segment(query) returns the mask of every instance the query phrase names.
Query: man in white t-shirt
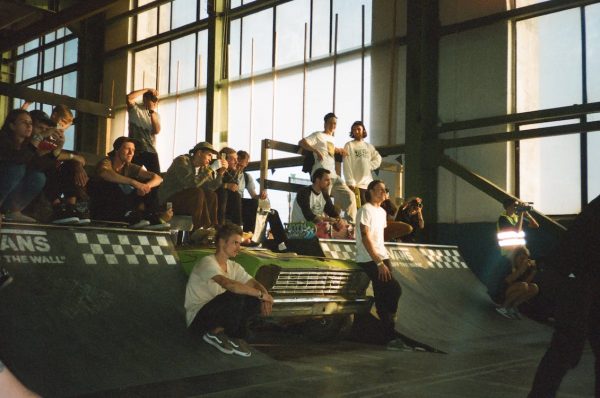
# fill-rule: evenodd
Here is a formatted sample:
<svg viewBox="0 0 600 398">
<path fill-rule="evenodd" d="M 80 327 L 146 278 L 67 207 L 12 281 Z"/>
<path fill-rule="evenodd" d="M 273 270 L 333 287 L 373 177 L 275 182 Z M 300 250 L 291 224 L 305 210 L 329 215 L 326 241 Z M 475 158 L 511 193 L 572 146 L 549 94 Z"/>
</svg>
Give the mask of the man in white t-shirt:
<svg viewBox="0 0 600 398">
<path fill-rule="evenodd" d="M 329 192 L 334 199 L 335 204 L 345 212 L 346 216 L 350 221 L 354 222 L 356 215 L 356 199 L 354 193 L 345 185 L 343 181 L 336 173 L 335 160 L 335 155 L 347 156 L 347 152 L 342 148 L 336 148 L 334 144 L 334 134 L 337 123 L 337 116 L 333 113 L 328 113 L 324 118 L 324 131 L 317 131 L 304 138 L 299 142 L 299 146 L 308 151 L 312 152 L 315 160 L 312 170 L 311 175 L 318 169 L 322 168 L 330 171 L 332 183 Z"/>
<path fill-rule="evenodd" d="M 252 354 L 244 339 L 247 333 L 247 324 L 249 319 L 260 314 L 264 316 L 270 315 L 273 303 L 273 298 L 264 286 L 249 275 L 239 264 L 232 260 L 239 252 L 242 239 L 242 229 L 237 225 L 227 222 L 217 228 L 216 241 L 217 250 L 215 254 L 203 258 L 194 267 L 187 283 L 185 299 L 186 319 L 188 326 L 193 333 L 201 335 L 204 341 L 226 354 L 235 354 L 246 357 Z"/>
<path fill-rule="evenodd" d="M 405 343 L 395 329 L 395 321 L 398 304 L 402 291 L 400 284 L 393 276 L 391 272 L 391 264 L 388 253 L 384 244 L 384 230 L 387 224 L 387 214 L 380 206 L 385 199 L 386 193 L 385 184 L 379 180 L 373 180 L 367 187 L 367 196 L 368 202 L 358 210 L 357 219 L 357 226 L 360 230 L 356 237 L 356 261 L 371 279 L 374 292 L 376 309 L 384 330 L 388 349 L 397 350 L 411 350 L 412 348 Z"/>
<path fill-rule="evenodd" d="M 149 88 L 131 91 L 126 97 L 126 101 L 129 121 L 129 137 L 136 139 L 139 143 L 139 147 L 136 152 L 136 157 L 133 162 L 144 166 L 150 171 L 159 174 L 160 168 L 158 156 L 156 148 L 156 135 L 160 133 L 161 129 L 161 123 L 157 108 L 159 99 L 157 90 Z M 143 100 L 142 104 L 136 103 L 136 99 L 141 95 Z"/>
</svg>

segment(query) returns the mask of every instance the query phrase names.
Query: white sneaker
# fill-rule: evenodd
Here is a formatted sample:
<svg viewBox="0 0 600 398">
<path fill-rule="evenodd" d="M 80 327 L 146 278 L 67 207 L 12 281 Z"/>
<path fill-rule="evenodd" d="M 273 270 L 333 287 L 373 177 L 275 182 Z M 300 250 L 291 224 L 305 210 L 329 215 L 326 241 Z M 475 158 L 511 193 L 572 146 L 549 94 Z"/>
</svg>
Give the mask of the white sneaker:
<svg viewBox="0 0 600 398">
<path fill-rule="evenodd" d="M 37 220 L 31 217 L 27 216 L 23 214 L 19 211 L 20 212 L 11 212 L 6 214 L 5 216 L 5 220 L 8 221 L 18 222 L 25 223 L 37 223 Z"/>
</svg>

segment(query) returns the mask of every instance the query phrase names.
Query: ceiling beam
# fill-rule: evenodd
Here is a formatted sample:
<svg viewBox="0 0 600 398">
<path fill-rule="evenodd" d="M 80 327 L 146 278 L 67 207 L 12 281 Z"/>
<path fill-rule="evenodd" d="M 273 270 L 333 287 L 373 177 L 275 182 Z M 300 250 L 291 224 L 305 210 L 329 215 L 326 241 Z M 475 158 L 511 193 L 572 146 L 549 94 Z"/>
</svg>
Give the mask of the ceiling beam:
<svg viewBox="0 0 600 398">
<path fill-rule="evenodd" d="M 113 118 L 114 116 L 112 108 L 106 105 L 87 100 L 79 99 L 71 97 L 33 89 L 14 84 L 9 84 L 4 82 L 0 82 L 0 95 L 4 95 L 9 97 L 25 99 L 32 102 L 37 102 L 55 105 L 63 104 L 72 109 L 82 112 L 107 118 Z"/>
<path fill-rule="evenodd" d="M 119 0 L 89 0 L 84 2 L 80 2 L 53 15 L 45 15 L 39 22 L 27 27 L 11 33 L 10 37 L 6 37 L 0 40 L 0 53 L 13 49 L 33 39 L 55 30 L 61 27 L 87 18 L 93 15 L 103 12 Z"/>
<path fill-rule="evenodd" d="M 498 125 L 516 123 L 527 124 L 544 122 L 568 118 L 577 118 L 587 114 L 600 112 L 600 102 L 593 102 L 586 104 L 576 105 L 540 110 L 488 117 L 463 121 L 459 121 L 443 123 L 437 127 L 438 133 L 444 133 L 453 131 L 487 127 Z"/>
</svg>

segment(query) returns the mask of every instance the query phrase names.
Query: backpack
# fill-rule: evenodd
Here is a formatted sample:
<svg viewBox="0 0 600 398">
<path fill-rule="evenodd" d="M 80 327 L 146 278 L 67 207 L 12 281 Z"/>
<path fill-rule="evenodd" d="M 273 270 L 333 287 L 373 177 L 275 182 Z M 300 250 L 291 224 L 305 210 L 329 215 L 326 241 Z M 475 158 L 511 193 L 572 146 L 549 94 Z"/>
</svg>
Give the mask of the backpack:
<svg viewBox="0 0 600 398">
<path fill-rule="evenodd" d="M 305 172 L 311 174 L 313 166 L 314 166 L 315 160 L 313 153 L 313 152 L 309 151 L 305 149 L 302 149 L 302 154 L 304 157 L 302 167 L 302 172 Z"/>
</svg>

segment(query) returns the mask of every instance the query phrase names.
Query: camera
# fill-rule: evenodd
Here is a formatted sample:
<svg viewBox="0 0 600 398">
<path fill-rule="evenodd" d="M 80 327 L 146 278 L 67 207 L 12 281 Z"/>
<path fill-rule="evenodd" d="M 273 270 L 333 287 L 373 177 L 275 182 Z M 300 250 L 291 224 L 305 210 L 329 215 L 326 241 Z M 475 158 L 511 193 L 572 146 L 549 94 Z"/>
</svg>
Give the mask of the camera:
<svg viewBox="0 0 600 398">
<path fill-rule="evenodd" d="M 518 213 L 528 212 L 533 210 L 533 202 L 526 202 L 522 203 L 518 203 L 515 209 L 515 212 Z"/>
</svg>

